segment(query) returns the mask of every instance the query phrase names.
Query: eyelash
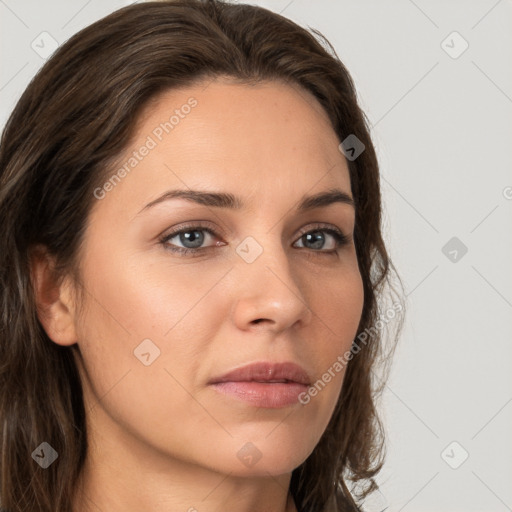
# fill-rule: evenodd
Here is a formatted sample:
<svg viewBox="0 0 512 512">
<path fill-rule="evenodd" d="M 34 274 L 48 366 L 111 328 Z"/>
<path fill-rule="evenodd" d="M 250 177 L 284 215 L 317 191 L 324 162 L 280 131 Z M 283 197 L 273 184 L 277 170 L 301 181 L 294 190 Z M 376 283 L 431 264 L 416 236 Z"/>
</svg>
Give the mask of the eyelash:
<svg viewBox="0 0 512 512">
<path fill-rule="evenodd" d="M 184 226 L 180 229 L 165 235 L 158 240 L 163 245 L 165 249 L 174 253 L 178 253 L 183 256 L 192 254 L 197 255 L 216 246 L 197 248 L 184 248 L 170 245 L 166 242 L 180 234 L 195 231 L 203 231 L 208 233 L 214 237 L 218 236 L 212 229 L 202 225 L 194 224 Z M 335 255 L 339 249 L 347 245 L 350 241 L 350 237 L 346 235 L 336 228 L 326 227 L 320 224 L 311 229 L 305 230 L 300 233 L 298 240 L 309 233 L 322 232 L 330 234 L 335 240 L 336 244 L 336 248 L 332 250 L 319 250 L 311 249 L 312 252 L 327 255 Z M 308 248 L 299 248 L 303 250 Z"/>
</svg>

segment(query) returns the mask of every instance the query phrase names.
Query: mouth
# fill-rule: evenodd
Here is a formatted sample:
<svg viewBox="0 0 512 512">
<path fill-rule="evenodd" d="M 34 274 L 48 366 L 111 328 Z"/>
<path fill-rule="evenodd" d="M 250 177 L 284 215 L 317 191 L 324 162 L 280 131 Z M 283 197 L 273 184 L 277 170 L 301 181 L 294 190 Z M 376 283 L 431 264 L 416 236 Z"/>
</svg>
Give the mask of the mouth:
<svg viewBox="0 0 512 512">
<path fill-rule="evenodd" d="M 299 365 L 289 362 L 281 363 L 261 362 L 237 368 L 219 377 L 213 378 L 209 383 L 214 389 L 224 395 L 237 400 L 242 401 L 254 406 L 266 408 L 280 408 L 289 406 L 299 403 L 299 395 L 307 390 L 310 385 L 311 380 L 307 372 Z"/>
</svg>

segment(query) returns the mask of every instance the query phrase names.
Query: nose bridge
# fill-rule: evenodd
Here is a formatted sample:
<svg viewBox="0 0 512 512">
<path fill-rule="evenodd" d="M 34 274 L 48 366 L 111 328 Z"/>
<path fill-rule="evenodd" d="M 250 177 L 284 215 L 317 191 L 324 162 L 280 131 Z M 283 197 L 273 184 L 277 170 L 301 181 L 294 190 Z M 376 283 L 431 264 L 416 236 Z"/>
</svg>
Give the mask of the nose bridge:
<svg viewBox="0 0 512 512">
<path fill-rule="evenodd" d="M 277 234 L 277 230 L 266 230 L 262 229 L 257 233 L 247 236 L 236 246 L 236 252 L 238 256 L 243 262 L 241 266 L 244 272 L 250 274 L 254 273 L 257 277 L 261 277 L 262 272 L 269 273 L 271 268 L 276 273 L 285 275 L 280 276 L 282 281 L 285 281 L 289 285 L 288 281 L 293 281 L 293 277 L 291 276 L 287 250 L 283 245 L 281 238 Z M 295 283 L 291 283 L 295 286 Z"/>
<path fill-rule="evenodd" d="M 255 213 L 248 229 L 244 234 L 245 238 L 236 246 L 236 253 L 245 265 L 241 265 L 245 274 L 254 274 L 257 279 L 265 279 L 266 283 L 278 280 L 282 286 L 286 285 L 298 295 L 302 293 L 291 272 L 289 257 L 289 248 L 283 240 L 280 222 L 276 222 L 277 215 L 270 221 L 264 216 Z M 263 208 L 268 212 L 272 209 L 272 205 L 266 203 Z"/>
<path fill-rule="evenodd" d="M 290 325 L 301 319 L 307 321 L 310 313 L 306 298 L 290 267 L 289 255 L 276 230 L 262 230 L 243 239 L 236 248 L 237 258 L 236 266 L 243 284 L 239 294 L 238 319 L 244 322 L 263 319 L 270 320 L 284 328 L 285 325 Z"/>
</svg>

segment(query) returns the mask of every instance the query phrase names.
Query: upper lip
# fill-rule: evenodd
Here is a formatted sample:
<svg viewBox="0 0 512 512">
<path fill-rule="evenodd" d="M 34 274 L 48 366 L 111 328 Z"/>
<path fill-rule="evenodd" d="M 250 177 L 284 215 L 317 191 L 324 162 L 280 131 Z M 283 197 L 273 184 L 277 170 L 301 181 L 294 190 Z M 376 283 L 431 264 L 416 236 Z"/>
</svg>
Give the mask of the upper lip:
<svg viewBox="0 0 512 512">
<path fill-rule="evenodd" d="M 238 382 L 245 381 L 268 382 L 294 382 L 306 385 L 310 385 L 310 378 L 307 372 L 300 366 L 291 362 L 274 363 L 270 362 L 259 362 L 243 366 L 230 371 L 222 376 L 213 378 L 210 382 L 210 384 L 225 382 Z"/>
</svg>

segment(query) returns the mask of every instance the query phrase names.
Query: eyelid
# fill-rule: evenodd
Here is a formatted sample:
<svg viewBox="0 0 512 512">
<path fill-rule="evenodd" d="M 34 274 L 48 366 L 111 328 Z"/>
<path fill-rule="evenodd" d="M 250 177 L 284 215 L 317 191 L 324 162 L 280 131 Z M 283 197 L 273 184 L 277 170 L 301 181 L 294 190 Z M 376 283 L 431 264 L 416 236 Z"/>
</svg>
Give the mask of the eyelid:
<svg viewBox="0 0 512 512">
<path fill-rule="evenodd" d="M 223 232 L 223 230 L 218 228 L 218 226 L 208 221 L 188 221 L 181 224 L 172 229 L 169 233 L 165 232 L 157 238 L 162 238 L 175 235 L 187 229 L 199 228 L 208 231 L 217 236 L 226 236 Z M 298 231 L 298 236 L 301 236 L 315 229 L 327 229 L 331 228 L 334 230 L 338 231 L 346 236 L 350 236 L 345 231 L 334 224 L 327 222 L 320 222 L 318 221 L 307 224 Z"/>
<path fill-rule="evenodd" d="M 217 226 L 207 221 L 188 221 L 177 226 L 170 231 L 171 232 L 166 232 L 158 237 L 160 240 L 164 239 L 168 239 L 173 237 L 187 230 L 191 231 L 195 229 L 203 230 L 209 232 L 213 236 L 217 237 L 224 236 L 221 229 L 220 231 Z"/>
</svg>

